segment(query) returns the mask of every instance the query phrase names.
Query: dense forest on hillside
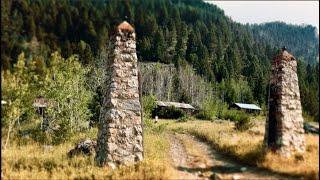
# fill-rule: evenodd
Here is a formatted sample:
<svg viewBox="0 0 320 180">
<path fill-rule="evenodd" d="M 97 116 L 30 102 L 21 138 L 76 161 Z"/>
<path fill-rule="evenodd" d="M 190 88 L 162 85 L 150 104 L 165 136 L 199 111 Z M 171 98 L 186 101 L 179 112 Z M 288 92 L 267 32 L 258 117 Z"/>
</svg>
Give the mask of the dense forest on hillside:
<svg viewBox="0 0 320 180">
<path fill-rule="evenodd" d="M 319 82 L 319 63 L 315 62 L 315 57 L 318 57 L 318 37 L 314 32 L 314 27 L 287 26 L 277 23 L 258 26 L 248 26 L 237 23 L 225 16 L 223 11 L 214 5 L 210 5 L 199 0 L 137 0 L 131 1 L 99 0 L 95 1 L 77 0 L 28 0 L 24 1 L 9 0 L 1 2 L 1 64 L 2 70 L 12 69 L 17 60 L 20 53 L 24 51 L 27 65 L 34 61 L 37 73 L 43 73 L 43 68 L 50 67 L 50 54 L 55 51 L 60 52 L 65 59 L 73 54 L 79 54 L 79 61 L 84 65 L 95 64 L 100 53 L 106 46 L 114 27 L 125 19 L 135 27 L 137 35 L 138 60 L 144 62 L 149 61 L 175 65 L 177 69 L 192 65 L 196 73 L 215 86 L 220 99 L 228 103 L 239 101 L 245 101 L 249 103 L 257 103 L 261 105 L 266 105 L 271 60 L 279 48 L 284 45 L 297 56 L 299 65 L 298 69 L 302 102 L 305 113 L 316 118 L 319 114 L 319 108 L 317 100 L 319 96 L 318 86 Z M 236 95 L 243 90 L 231 87 L 243 87 L 247 91 L 238 96 Z"/>
<path fill-rule="evenodd" d="M 319 62 L 319 35 L 315 27 L 310 25 L 298 26 L 288 24 L 281 22 L 273 22 L 271 23 L 266 23 L 258 25 L 259 24 L 250 25 L 249 27 L 256 41 L 263 41 L 273 46 L 278 46 L 282 45 L 287 47 L 297 58 L 307 62 L 308 63 L 313 64 Z"/>
</svg>

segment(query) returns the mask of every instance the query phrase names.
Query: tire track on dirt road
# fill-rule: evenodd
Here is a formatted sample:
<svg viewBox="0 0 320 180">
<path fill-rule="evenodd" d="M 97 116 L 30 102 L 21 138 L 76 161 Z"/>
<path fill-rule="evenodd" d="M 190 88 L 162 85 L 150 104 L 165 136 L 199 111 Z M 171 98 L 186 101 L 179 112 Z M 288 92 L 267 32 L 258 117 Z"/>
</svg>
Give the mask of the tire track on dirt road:
<svg viewBox="0 0 320 180">
<path fill-rule="evenodd" d="M 250 167 L 237 162 L 230 159 L 218 152 L 211 148 L 210 145 L 205 142 L 201 141 L 195 137 L 187 134 L 172 133 L 167 135 L 170 141 L 170 154 L 172 161 L 173 165 L 176 169 L 179 177 L 174 177 L 174 179 L 242 179 L 264 179 L 297 179 L 299 178 L 294 178 L 266 170 L 255 167 Z"/>
</svg>

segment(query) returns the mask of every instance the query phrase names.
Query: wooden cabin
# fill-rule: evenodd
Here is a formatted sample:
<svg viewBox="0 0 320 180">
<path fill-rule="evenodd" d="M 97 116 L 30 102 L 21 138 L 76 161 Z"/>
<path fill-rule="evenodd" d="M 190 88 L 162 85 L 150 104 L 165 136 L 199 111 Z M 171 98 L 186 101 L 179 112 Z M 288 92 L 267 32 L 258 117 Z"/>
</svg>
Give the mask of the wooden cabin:
<svg viewBox="0 0 320 180">
<path fill-rule="evenodd" d="M 229 108 L 229 109 L 233 109 L 242 110 L 248 113 L 250 113 L 259 114 L 261 110 L 261 108 L 254 104 L 237 103 L 236 103 L 234 103 L 230 105 Z"/>
<path fill-rule="evenodd" d="M 159 114 L 157 113 L 164 109 L 170 109 L 170 107 L 175 107 L 173 108 L 179 109 L 183 111 L 188 115 L 191 115 L 195 113 L 196 109 L 196 108 L 189 104 L 176 102 L 170 102 L 160 101 L 156 101 L 156 106 L 157 104 L 155 111 L 154 109 L 153 116 L 155 116 Z"/>
</svg>

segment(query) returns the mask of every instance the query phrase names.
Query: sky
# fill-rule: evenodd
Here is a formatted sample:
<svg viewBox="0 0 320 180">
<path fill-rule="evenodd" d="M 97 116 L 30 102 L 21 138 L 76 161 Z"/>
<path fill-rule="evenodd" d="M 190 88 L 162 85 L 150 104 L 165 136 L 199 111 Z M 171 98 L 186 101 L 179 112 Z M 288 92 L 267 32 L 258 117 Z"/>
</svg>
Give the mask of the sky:
<svg viewBox="0 0 320 180">
<path fill-rule="evenodd" d="M 319 33 L 319 1 L 211 1 L 206 1 L 206 2 L 214 4 L 223 9 L 226 15 L 230 17 L 235 21 L 242 23 L 261 23 L 275 21 L 282 21 L 291 24 L 299 24 L 297 25 L 306 24 L 310 24 L 317 27 Z"/>
</svg>

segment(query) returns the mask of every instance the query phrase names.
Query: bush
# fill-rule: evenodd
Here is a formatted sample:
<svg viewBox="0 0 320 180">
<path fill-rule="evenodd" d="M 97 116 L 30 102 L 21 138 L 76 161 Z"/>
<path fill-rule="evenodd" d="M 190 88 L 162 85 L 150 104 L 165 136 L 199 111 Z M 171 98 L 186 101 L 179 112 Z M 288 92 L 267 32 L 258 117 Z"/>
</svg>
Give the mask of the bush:
<svg viewBox="0 0 320 180">
<path fill-rule="evenodd" d="M 225 103 L 221 104 L 217 107 L 217 117 L 220 119 L 225 119 L 225 117 L 224 117 L 228 110 L 228 105 Z"/>
<path fill-rule="evenodd" d="M 208 120 L 212 120 L 216 119 L 218 112 L 219 108 L 221 105 L 221 104 L 217 99 L 213 98 L 209 98 L 203 102 L 201 106 L 201 110 L 195 116 L 196 118 L 201 119 Z"/>
<path fill-rule="evenodd" d="M 178 122 L 186 122 L 190 119 L 186 116 L 182 116 L 184 117 L 180 117 L 178 120 Z"/>
<path fill-rule="evenodd" d="M 36 120 L 38 115 L 35 113 L 35 109 L 32 105 L 34 100 L 37 96 L 42 96 L 49 101 L 46 110 L 46 116 L 50 117 L 49 128 L 54 128 L 56 131 L 48 131 L 45 133 L 35 130 L 32 137 L 38 141 L 45 141 L 49 138 L 48 142 L 57 143 L 62 142 L 68 138 L 70 134 L 78 132 L 88 127 L 88 121 L 91 115 L 88 105 L 92 98 L 93 94 L 88 87 L 86 80 L 86 76 L 88 72 L 89 68 L 84 66 L 78 61 L 78 57 L 74 55 L 65 60 L 59 53 L 55 52 L 48 61 L 48 65 L 43 69 L 43 73 L 39 74 L 35 65 L 36 61 L 33 59 L 27 64 L 23 53 L 19 55 L 17 63 L 11 71 L 3 72 L 1 81 L 3 86 L 1 90 L 4 99 L 8 99 L 11 103 L 2 108 L 2 118 L 1 122 L 8 128 L 6 142 L 9 142 L 17 126 L 22 129 L 24 125 L 33 124 L 35 128 L 39 128 Z"/>
<path fill-rule="evenodd" d="M 144 115 L 144 117 L 149 118 L 151 118 L 152 113 L 156 106 L 156 100 L 155 96 L 151 95 L 147 95 L 149 96 L 143 96 L 142 99 L 142 107 Z"/>
<path fill-rule="evenodd" d="M 176 119 L 187 116 L 185 112 L 183 110 L 173 107 L 175 106 L 169 106 L 171 107 L 163 108 L 160 110 L 156 112 L 153 113 L 156 114 L 159 118 L 172 119 Z"/>
<path fill-rule="evenodd" d="M 244 116 L 242 115 L 238 117 L 240 118 L 236 121 L 235 126 L 236 130 L 243 131 L 250 129 L 252 126 L 253 128 L 253 123 L 251 121 L 249 116 L 247 115 Z"/>
<path fill-rule="evenodd" d="M 216 116 L 212 115 L 213 114 L 205 110 L 201 109 L 195 116 L 197 119 L 208 120 L 214 120 Z"/>
<path fill-rule="evenodd" d="M 220 116 L 221 116 L 220 118 L 222 119 L 234 121 L 237 121 L 239 117 L 237 116 L 239 116 L 239 112 L 235 110 L 225 110 L 223 111 L 222 111 Z"/>
<path fill-rule="evenodd" d="M 230 120 L 234 122 L 235 122 L 235 128 L 240 131 L 242 131 L 247 130 L 253 126 L 253 124 L 250 119 L 250 116 L 245 113 L 245 112 L 234 110 L 226 110 L 222 112 L 220 116 L 221 119 Z"/>
</svg>

